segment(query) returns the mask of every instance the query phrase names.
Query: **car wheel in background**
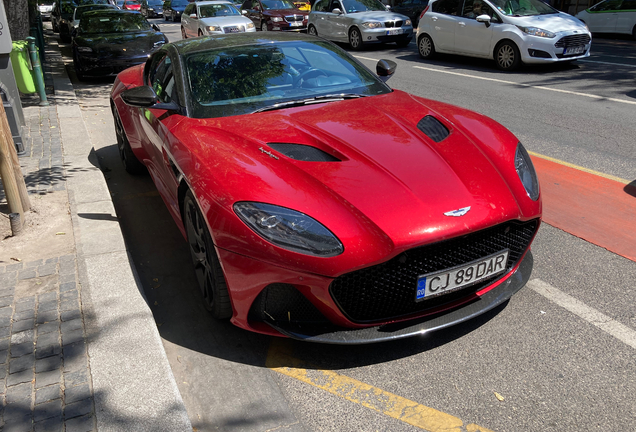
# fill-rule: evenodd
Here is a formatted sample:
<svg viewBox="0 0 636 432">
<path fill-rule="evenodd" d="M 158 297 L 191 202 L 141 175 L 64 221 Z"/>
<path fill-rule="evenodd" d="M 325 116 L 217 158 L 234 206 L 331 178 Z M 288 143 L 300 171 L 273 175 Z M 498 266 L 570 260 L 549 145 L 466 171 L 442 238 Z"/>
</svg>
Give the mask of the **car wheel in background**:
<svg viewBox="0 0 636 432">
<path fill-rule="evenodd" d="M 63 26 L 61 27 L 60 28 L 60 40 L 63 42 L 67 43 L 71 42 L 71 38 L 70 31 L 67 26 Z"/>
<path fill-rule="evenodd" d="M 134 154 L 128 140 L 122 125 L 121 120 L 115 108 L 111 106 L 113 114 L 116 135 L 118 148 L 121 160 L 125 170 L 130 174 L 134 175 L 143 174 L 147 172 L 145 167 L 137 158 Z"/>
<path fill-rule="evenodd" d="M 509 41 L 503 41 L 496 47 L 495 52 L 495 60 L 498 68 L 505 71 L 511 71 L 517 69 L 520 65 L 521 61 L 519 49 L 517 47 L 513 42 Z"/>
<path fill-rule="evenodd" d="M 361 50 L 363 45 L 362 39 L 362 35 L 358 29 L 354 27 L 350 30 L 349 35 L 349 44 L 353 50 Z"/>
<path fill-rule="evenodd" d="M 434 44 L 432 40 L 429 35 L 423 34 L 420 38 L 418 42 L 418 51 L 421 58 L 425 59 L 429 59 L 433 57 L 435 53 L 435 49 Z"/>
<path fill-rule="evenodd" d="M 203 36 L 203 32 L 199 29 L 198 31 L 198 35 L 199 37 Z"/>
<path fill-rule="evenodd" d="M 314 25 L 309 25 L 308 28 L 308 34 L 315 36 L 319 36 L 318 35 L 317 31 Z"/>
<path fill-rule="evenodd" d="M 73 60 L 73 64 L 76 75 L 79 81 L 84 81 L 85 79 L 82 69 L 80 61 L 77 58 L 77 56 L 74 56 Z"/>
<path fill-rule="evenodd" d="M 633 39 L 635 39 L 636 41 L 636 25 L 635 25 L 632 31 L 632 35 Z"/>
<path fill-rule="evenodd" d="M 190 190 L 187 191 L 184 201 L 183 215 L 187 237 L 196 276 L 203 298 L 205 308 L 217 319 L 229 319 L 232 315 L 232 308 L 224 276 L 206 223 Z"/>
<path fill-rule="evenodd" d="M 164 19 L 164 21 L 168 21 L 168 15 L 164 13 L 163 17 Z"/>
<path fill-rule="evenodd" d="M 259 30 L 264 31 L 268 31 L 267 23 L 263 21 L 262 23 L 261 21 L 261 29 Z"/>
<path fill-rule="evenodd" d="M 187 35 L 183 26 L 181 26 L 181 31 L 182 39 L 187 39 Z"/>
</svg>

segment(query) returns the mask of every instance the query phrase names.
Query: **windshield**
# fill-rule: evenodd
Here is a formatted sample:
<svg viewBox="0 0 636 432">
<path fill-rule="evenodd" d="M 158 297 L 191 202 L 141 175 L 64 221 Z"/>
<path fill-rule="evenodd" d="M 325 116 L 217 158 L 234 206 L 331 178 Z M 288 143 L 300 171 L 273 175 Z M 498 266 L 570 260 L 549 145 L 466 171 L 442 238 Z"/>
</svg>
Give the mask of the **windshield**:
<svg viewBox="0 0 636 432">
<path fill-rule="evenodd" d="M 89 5 L 85 6 L 82 6 L 77 8 L 75 12 L 75 20 L 80 20 L 81 16 L 85 13 L 89 11 L 97 10 L 102 9 L 115 9 L 115 7 L 111 5 Z"/>
<path fill-rule="evenodd" d="M 240 15 L 238 11 L 232 6 L 228 4 L 210 4 L 208 5 L 204 5 L 199 7 L 199 13 L 201 18 L 219 17 L 223 16 Z"/>
<path fill-rule="evenodd" d="M 266 10 L 291 9 L 296 9 L 295 5 L 290 1 L 286 0 L 264 0 L 263 2 L 262 0 L 263 8 Z"/>
<path fill-rule="evenodd" d="M 80 22 L 79 29 L 82 33 L 113 33 L 134 32 L 142 30 L 151 30 L 150 25 L 142 15 L 129 13 L 106 14 L 98 13 L 86 14 Z"/>
<path fill-rule="evenodd" d="M 184 7 L 188 5 L 189 4 L 187 0 L 173 0 L 168 4 L 172 7 Z"/>
<path fill-rule="evenodd" d="M 49 6 L 53 5 L 53 4 L 55 0 L 41 0 L 37 3 L 41 6 Z"/>
<path fill-rule="evenodd" d="M 263 44 L 254 46 L 238 46 L 197 53 L 188 56 L 185 60 L 192 110 L 192 116 L 196 118 L 222 117 L 249 113 L 276 104 L 328 95 L 342 94 L 368 96 L 387 93 L 392 91 L 367 70 L 356 63 L 341 49 L 323 41 L 309 42 L 296 41 Z"/>
<path fill-rule="evenodd" d="M 539 0 L 491 0 L 491 1 L 497 10 L 507 16 L 529 16 L 560 13 L 558 11 L 547 4 Z"/>
<path fill-rule="evenodd" d="M 161 0 L 148 0 L 147 3 L 148 6 L 153 6 L 157 7 L 158 6 L 163 6 L 163 1 Z"/>
<path fill-rule="evenodd" d="M 386 7 L 380 1 L 376 0 L 343 0 L 342 3 L 345 10 L 343 11 L 346 13 L 352 13 L 370 11 L 387 11 Z"/>
</svg>

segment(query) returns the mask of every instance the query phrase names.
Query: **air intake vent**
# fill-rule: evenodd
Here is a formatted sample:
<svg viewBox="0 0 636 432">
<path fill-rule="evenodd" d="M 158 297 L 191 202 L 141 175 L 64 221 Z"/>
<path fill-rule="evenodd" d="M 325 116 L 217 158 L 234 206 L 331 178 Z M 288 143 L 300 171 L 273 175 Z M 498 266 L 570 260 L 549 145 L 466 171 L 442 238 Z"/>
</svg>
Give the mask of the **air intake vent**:
<svg viewBox="0 0 636 432">
<path fill-rule="evenodd" d="M 299 161 L 320 162 L 335 162 L 340 160 L 333 156 L 317 148 L 306 145 L 282 143 L 268 143 L 268 146 L 288 157 Z"/>
<path fill-rule="evenodd" d="M 434 116 L 427 115 L 418 122 L 417 127 L 435 142 L 440 142 L 446 138 L 449 134 L 448 129 L 438 120 Z"/>
</svg>

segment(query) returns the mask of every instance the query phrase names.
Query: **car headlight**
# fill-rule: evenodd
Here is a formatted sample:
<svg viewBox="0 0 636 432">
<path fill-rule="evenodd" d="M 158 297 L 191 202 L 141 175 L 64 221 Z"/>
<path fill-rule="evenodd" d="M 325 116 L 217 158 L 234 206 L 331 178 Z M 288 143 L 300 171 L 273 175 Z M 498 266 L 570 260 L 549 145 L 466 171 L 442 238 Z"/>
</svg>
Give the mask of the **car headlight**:
<svg viewBox="0 0 636 432">
<path fill-rule="evenodd" d="M 380 22 L 364 22 L 366 23 L 362 23 L 362 26 L 368 29 L 371 29 L 380 28 L 384 25 Z"/>
<path fill-rule="evenodd" d="M 85 46 L 78 46 L 77 49 L 78 52 L 86 53 L 90 53 L 94 51 L 93 50 L 91 47 Z"/>
<path fill-rule="evenodd" d="M 272 17 L 271 20 L 273 22 L 282 22 L 283 20 L 283 18 L 281 17 Z"/>
<path fill-rule="evenodd" d="M 255 27 L 255 26 L 253 22 L 249 22 L 247 25 L 247 28 L 250 29 Z"/>
<path fill-rule="evenodd" d="M 210 32 L 219 32 L 221 31 L 221 27 L 219 26 L 206 26 L 205 29 Z"/>
<path fill-rule="evenodd" d="M 532 200 L 536 201 L 539 196 L 539 185 L 537 175 L 529 155 L 524 147 L 521 143 L 518 143 L 515 156 L 515 168 L 524 187 L 528 195 Z"/>
<path fill-rule="evenodd" d="M 529 27 L 517 26 L 521 31 L 529 35 L 531 35 L 541 37 L 552 38 L 556 37 L 556 34 L 552 32 L 539 28 L 533 27 Z"/>
<path fill-rule="evenodd" d="M 412 21 L 409 19 L 408 19 L 404 22 L 404 26 L 410 26 L 412 25 Z"/>
<path fill-rule="evenodd" d="M 342 243 L 323 225 L 309 216 L 297 211 L 274 205 L 255 202 L 239 202 L 234 204 L 234 211 L 253 231 L 273 244 L 292 251 L 304 254 L 323 257 L 331 257 L 341 254 L 344 250 Z"/>
</svg>

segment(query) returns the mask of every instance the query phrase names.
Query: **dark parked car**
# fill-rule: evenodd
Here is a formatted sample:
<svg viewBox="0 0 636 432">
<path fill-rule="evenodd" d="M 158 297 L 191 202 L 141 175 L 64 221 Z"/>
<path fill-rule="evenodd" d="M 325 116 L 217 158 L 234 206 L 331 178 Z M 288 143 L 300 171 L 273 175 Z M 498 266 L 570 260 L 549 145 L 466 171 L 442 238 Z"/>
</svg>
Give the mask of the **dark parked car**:
<svg viewBox="0 0 636 432">
<path fill-rule="evenodd" d="M 391 10 L 397 13 L 408 16 L 411 20 L 414 28 L 417 28 L 419 20 L 419 17 L 428 4 L 428 0 L 404 0 L 403 2 L 392 7 Z"/>
<path fill-rule="evenodd" d="M 81 5 L 99 4 L 102 5 L 113 5 L 115 4 L 114 0 L 60 0 L 55 3 L 51 16 L 53 31 L 60 33 L 60 40 L 63 42 L 71 42 L 71 33 L 73 28 L 72 24 L 75 8 Z"/>
<path fill-rule="evenodd" d="M 151 25 L 140 13 L 116 9 L 87 12 L 83 14 L 78 29 L 74 32 L 73 45 L 73 59 L 75 69 L 78 79 L 83 80 L 86 75 L 107 75 L 116 74 L 127 68 L 147 61 L 148 57 L 168 41 L 167 37 L 161 33 L 156 25 Z"/>
<path fill-rule="evenodd" d="M 265 31 L 305 31 L 307 27 L 307 19 L 309 12 L 300 10 L 289 0 L 246 0 L 241 7 L 241 11 L 249 18 L 253 21 L 256 28 Z"/>
<path fill-rule="evenodd" d="M 164 20 L 180 21 L 183 13 L 186 7 L 189 3 L 188 0 L 165 0 L 163 7 L 163 12 Z"/>
<path fill-rule="evenodd" d="M 140 12 L 147 18 L 151 18 L 163 16 L 163 0 L 142 0 L 141 5 Z"/>
</svg>

